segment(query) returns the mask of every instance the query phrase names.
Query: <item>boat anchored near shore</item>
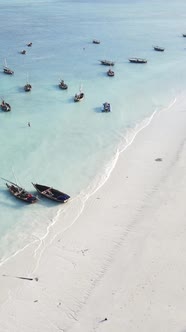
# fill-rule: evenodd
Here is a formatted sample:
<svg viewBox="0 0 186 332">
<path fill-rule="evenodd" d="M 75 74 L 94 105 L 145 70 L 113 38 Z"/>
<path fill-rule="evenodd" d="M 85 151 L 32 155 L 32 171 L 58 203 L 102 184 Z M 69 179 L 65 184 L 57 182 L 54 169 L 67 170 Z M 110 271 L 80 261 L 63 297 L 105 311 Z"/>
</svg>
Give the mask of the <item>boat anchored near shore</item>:
<svg viewBox="0 0 186 332">
<path fill-rule="evenodd" d="M 129 58 L 129 62 L 134 63 L 142 64 L 143 63 L 147 63 L 147 60 L 142 58 Z"/>
<path fill-rule="evenodd" d="M 24 87 L 25 92 L 27 92 L 31 91 L 32 87 L 33 86 L 29 83 L 26 83 Z"/>
<path fill-rule="evenodd" d="M 91 42 L 95 44 L 100 44 L 100 40 L 95 39 Z"/>
<path fill-rule="evenodd" d="M 79 91 L 79 93 L 76 93 L 74 97 L 74 102 L 78 102 L 84 99 L 84 95 L 85 96 L 83 91 L 82 90 L 82 86 Z"/>
<path fill-rule="evenodd" d="M 3 178 L 2 179 L 6 181 L 6 185 L 10 193 L 15 197 L 27 203 L 31 203 L 30 204 L 34 203 L 38 201 L 38 198 L 27 191 L 26 190 L 15 183 L 10 181 Z"/>
<path fill-rule="evenodd" d="M 107 112 L 105 113 L 110 112 L 111 112 L 111 107 L 110 103 L 106 102 L 104 103 L 103 104 L 102 112 Z"/>
<path fill-rule="evenodd" d="M 63 81 L 65 80 L 61 80 L 59 84 L 59 88 L 63 90 L 64 90 L 68 89 L 68 85 Z"/>
<path fill-rule="evenodd" d="M 32 90 L 32 86 L 29 82 L 29 77 L 27 73 L 27 82 L 24 86 L 25 93 L 26 92 L 28 92 Z"/>
<path fill-rule="evenodd" d="M 3 71 L 5 74 L 12 75 L 14 74 L 14 71 L 7 66 L 7 65 L 6 58 L 4 62 L 5 62 L 3 69 Z"/>
<path fill-rule="evenodd" d="M 164 52 L 165 49 L 162 47 L 157 46 L 153 46 L 153 47 L 155 51 Z"/>
<path fill-rule="evenodd" d="M 11 107 L 9 103 L 8 103 L 3 100 L 2 99 L 1 107 L 2 111 L 7 112 L 11 111 Z"/>
<path fill-rule="evenodd" d="M 113 66 L 114 66 L 115 63 L 113 61 L 107 60 L 100 60 L 100 62 L 102 65 Z"/>
<path fill-rule="evenodd" d="M 115 72 L 113 70 L 109 69 L 107 72 L 107 76 L 111 77 L 115 76 Z"/>
<path fill-rule="evenodd" d="M 70 197 L 70 196 L 63 192 L 53 188 L 53 187 L 48 186 L 35 183 L 32 183 L 32 184 L 37 191 L 43 196 L 44 196 L 49 199 L 62 203 L 63 203 L 67 202 Z"/>
</svg>

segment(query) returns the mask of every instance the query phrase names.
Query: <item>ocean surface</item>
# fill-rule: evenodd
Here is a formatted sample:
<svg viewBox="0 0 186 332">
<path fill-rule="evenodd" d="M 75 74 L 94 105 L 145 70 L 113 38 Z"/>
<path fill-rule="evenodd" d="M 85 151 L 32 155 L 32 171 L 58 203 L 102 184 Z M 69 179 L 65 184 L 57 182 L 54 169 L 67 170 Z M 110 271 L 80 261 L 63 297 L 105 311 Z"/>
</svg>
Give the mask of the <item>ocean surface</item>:
<svg viewBox="0 0 186 332">
<path fill-rule="evenodd" d="M 54 0 L 26 0 L 0 0 L 0 19 L 1 23 L 0 36 L 1 44 L 0 97 L 12 105 L 12 111 L 8 113 L 0 111 L 0 176 L 16 183 L 35 194 L 31 181 L 48 185 L 68 193 L 72 200 L 63 206 L 44 199 L 33 205 L 27 205 L 11 196 L 6 188 L 4 180 L 0 179 L 0 264 L 33 241 L 44 238 L 52 225 L 58 222 L 63 223 L 63 215 L 69 216 L 69 223 L 76 219 L 86 200 L 108 177 L 120 153 L 134 138 L 137 132 L 149 123 L 154 112 L 165 109 L 173 103 L 186 88 L 186 38 L 182 38 L 182 33 L 186 33 L 186 2 L 182 0 L 98 0 Z M 115 77 L 109 78 L 106 74 L 108 68 L 100 64 L 101 59 L 115 60 Z M 148 64 L 140 65 L 129 63 L 128 57 L 139 57 L 148 59 Z M 82 87 L 86 97 L 79 103 L 74 103 L 73 97 Z M 102 105 L 106 101 L 111 103 L 112 113 L 101 113 Z M 16 72 L 13 76 L 5 75 L 3 69 L 4 62 Z M 64 91 L 59 89 L 58 85 L 61 78 L 68 84 L 68 90 Z M 26 94 L 23 88 L 28 80 L 32 85 L 32 91 Z M 165 46 L 165 52 L 154 52 L 153 45 Z M 98 39 L 102 42 L 98 45 L 92 43 L 92 39 Z M 19 54 L 22 49 L 27 51 L 26 55 Z M 33 43 L 32 47 L 26 47 L 29 42 Z M 29 121 L 32 127 L 27 127 Z"/>
</svg>

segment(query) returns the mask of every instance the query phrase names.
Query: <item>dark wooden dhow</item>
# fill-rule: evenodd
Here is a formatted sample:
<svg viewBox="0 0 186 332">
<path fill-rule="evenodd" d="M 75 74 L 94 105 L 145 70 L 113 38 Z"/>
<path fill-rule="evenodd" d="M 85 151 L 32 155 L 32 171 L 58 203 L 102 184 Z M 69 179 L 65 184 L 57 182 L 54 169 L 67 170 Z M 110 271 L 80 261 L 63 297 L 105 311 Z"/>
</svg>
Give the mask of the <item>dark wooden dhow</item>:
<svg viewBox="0 0 186 332">
<path fill-rule="evenodd" d="M 111 111 L 111 107 L 110 103 L 106 102 L 104 104 L 103 102 L 103 107 L 102 112 L 110 112 Z"/>
<path fill-rule="evenodd" d="M 39 193 L 43 196 L 49 199 L 59 202 L 63 203 L 67 202 L 70 197 L 70 196 L 61 191 L 60 191 L 49 186 L 39 184 L 35 183 L 32 183 L 35 188 L 38 192 Z"/>
<path fill-rule="evenodd" d="M 2 99 L 1 108 L 4 112 L 8 112 L 11 111 L 11 107 L 9 103 L 7 103 L 3 100 Z"/>
<path fill-rule="evenodd" d="M 23 188 L 17 185 L 17 184 L 3 178 L 2 179 L 6 181 L 6 185 L 10 193 L 15 197 L 27 203 L 31 203 L 30 204 L 34 203 L 38 201 L 38 198 L 27 191 Z"/>
<path fill-rule="evenodd" d="M 161 47 L 157 46 L 154 46 L 154 49 L 155 51 L 164 52 L 165 49 Z"/>
<path fill-rule="evenodd" d="M 59 88 L 64 90 L 68 89 L 68 85 L 63 81 L 65 80 L 61 80 L 59 84 Z"/>
<path fill-rule="evenodd" d="M 27 92 L 31 91 L 32 87 L 32 85 L 28 83 L 24 86 L 25 93 L 26 92 Z"/>
</svg>

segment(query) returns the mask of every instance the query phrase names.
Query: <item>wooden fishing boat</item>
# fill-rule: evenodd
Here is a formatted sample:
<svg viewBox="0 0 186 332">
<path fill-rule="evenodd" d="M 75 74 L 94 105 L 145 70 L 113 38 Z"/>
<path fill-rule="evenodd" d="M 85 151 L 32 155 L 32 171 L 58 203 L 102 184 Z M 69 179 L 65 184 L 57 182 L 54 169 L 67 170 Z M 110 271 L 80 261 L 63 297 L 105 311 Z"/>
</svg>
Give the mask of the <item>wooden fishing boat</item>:
<svg viewBox="0 0 186 332">
<path fill-rule="evenodd" d="M 5 62 L 3 70 L 4 73 L 9 75 L 13 75 L 14 73 L 14 71 L 7 66 L 7 63 L 5 58 Z"/>
<path fill-rule="evenodd" d="M 2 180 L 8 181 L 6 183 L 6 185 L 10 193 L 15 197 L 25 202 L 30 203 L 34 203 L 38 201 L 38 198 L 30 193 L 26 191 L 26 190 L 14 183 L 5 179 Z"/>
<path fill-rule="evenodd" d="M 23 54 L 26 54 L 26 50 L 23 50 L 19 53 Z"/>
<path fill-rule="evenodd" d="M 113 61 L 105 60 L 100 60 L 101 64 L 103 65 L 114 66 L 115 63 Z"/>
<path fill-rule="evenodd" d="M 32 183 L 35 188 L 40 194 L 49 199 L 59 202 L 63 203 L 67 202 L 70 197 L 70 196 L 61 191 L 58 190 L 51 187 L 45 185 L 41 185 L 36 183 Z"/>
<path fill-rule="evenodd" d="M 137 63 L 142 64 L 143 63 L 147 63 L 147 60 L 146 59 L 138 58 L 129 58 L 129 62 L 133 63 Z"/>
<path fill-rule="evenodd" d="M 3 100 L 2 99 L 1 108 L 4 112 L 8 112 L 11 111 L 11 107 L 9 103 L 7 103 Z"/>
<path fill-rule="evenodd" d="M 78 102 L 82 100 L 83 100 L 84 96 L 84 91 L 83 93 L 82 88 L 80 88 L 79 93 L 75 94 L 74 98 L 74 102 Z"/>
<path fill-rule="evenodd" d="M 27 72 L 27 82 L 24 86 L 25 93 L 26 92 L 28 92 L 32 90 L 32 86 L 29 82 L 29 76 Z"/>
<path fill-rule="evenodd" d="M 106 102 L 104 103 L 103 104 L 102 112 L 110 112 L 111 111 L 111 107 L 110 103 Z"/>
<path fill-rule="evenodd" d="M 64 84 L 64 80 L 61 80 L 59 84 L 59 88 L 64 90 L 68 89 L 68 86 L 65 82 Z"/>
<path fill-rule="evenodd" d="M 31 47 L 32 46 L 32 42 L 31 42 L 26 45 L 29 47 Z"/>
<path fill-rule="evenodd" d="M 94 39 L 92 42 L 95 44 L 100 44 L 100 40 Z"/>
<path fill-rule="evenodd" d="M 31 91 L 32 87 L 32 85 L 28 83 L 24 86 L 25 93 L 26 92 L 27 92 Z"/>
<path fill-rule="evenodd" d="M 155 46 L 153 47 L 155 51 L 164 52 L 165 49 L 161 47 L 157 46 Z"/>
<path fill-rule="evenodd" d="M 186 37 L 186 34 L 182 34 L 183 37 Z"/>
<path fill-rule="evenodd" d="M 6 68 L 5 66 L 3 70 L 5 74 L 12 75 L 14 74 L 14 71 L 7 67 Z"/>
<path fill-rule="evenodd" d="M 115 74 L 113 70 L 109 69 L 107 72 L 107 74 L 109 77 L 113 77 Z"/>
<path fill-rule="evenodd" d="M 74 102 L 78 102 L 82 100 L 84 97 L 84 93 L 82 92 L 78 93 L 80 94 L 75 94 L 74 98 Z"/>
</svg>

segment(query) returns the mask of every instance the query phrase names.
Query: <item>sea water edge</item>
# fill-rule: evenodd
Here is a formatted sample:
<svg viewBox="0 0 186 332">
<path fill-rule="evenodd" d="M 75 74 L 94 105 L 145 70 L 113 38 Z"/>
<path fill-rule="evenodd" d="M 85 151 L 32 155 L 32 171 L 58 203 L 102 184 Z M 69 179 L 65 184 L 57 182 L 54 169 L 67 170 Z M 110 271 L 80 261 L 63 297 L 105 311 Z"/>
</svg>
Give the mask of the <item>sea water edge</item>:
<svg viewBox="0 0 186 332">
<path fill-rule="evenodd" d="M 9 66 L 15 70 L 14 76 L 10 77 L 0 73 L 0 81 L 1 97 L 11 104 L 12 112 L 6 114 L 1 112 L 0 128 L 1 170 L 0 175 L 23 186 L 28 190 L 34 193 L 31 181 L 51 185 L 70 194 L 73 200 L 77 197 L 83 202 L 104 182 L 111 172 L 118 151 L 124 148 L 129 131 L 132 138 L 144 120 L 150 118 L 154 111 L 166 108 L 177 97 L 183 92 L 186 79 L 184 75 L 185 41 L 182 37 L 185 21 L 184 9 L 186 6 L 183 1 L 179 0 L 179 6 L 172 1 L 167 5 L 167 1 L 154 1 L 150 4 L 146 1 L 103 1 L 99 2 L 83 1 L 41 1 L 37 2 L 33 1 L 16 1 L 13 6 L 7 2 L 0 5 L 2 26 L 1 39 L 4 46 L 1 52 L 2 66 L 5 57 Z M 57 205 L 52 202 L 42 199 L 35 205 L 27 205 L 14 199 L 7 191 L 3 181 L 1 181 L 0 242 L 0 256 L 2 261 L 30 242 L 41 239 L 52 221 L 58 222 L 64 211 L 68 210 L 68 206 Z M 107 77 L 106 72 L 108 68 L 100 65 L 99 60 L 105 58 L 116 62 L 114 79 Z M 127 59 L 132 56 L 146 57 L 149 63 L 142 65 L 130 64 Z M 73 97 L 81 85 L 85 93 L 85 99 L 80 103 L 74 104 Z M 112 106 L 112 112 L 108 114 L 101 113 L 102 102 L 109 101 Z M 58 86 L 60 78 L 64 78 L 70 88 L 66 91 L 61 91 Z M 28 79 L 33 86 L 31 93 L 25 93 L 23 87 Z M 165 52 L 161 54 L 153 50 L 153 44 L 165 47 Z M 94 37 L 101 40 L 100 45 L 91 44 Z M 26 49 L 27 55 L 19 54 L 22 49 Z M 33 46 L 29 49 L 26 44 L 33 41 Z M 69 202 L 69 208 L 72 208 L 73 202 Z M 32 127 L 26 126 L 29 120 Z M 76 215 L 75 209 L 73 219 Z"/>
</svg>

